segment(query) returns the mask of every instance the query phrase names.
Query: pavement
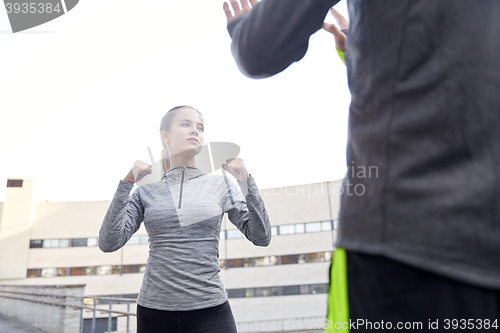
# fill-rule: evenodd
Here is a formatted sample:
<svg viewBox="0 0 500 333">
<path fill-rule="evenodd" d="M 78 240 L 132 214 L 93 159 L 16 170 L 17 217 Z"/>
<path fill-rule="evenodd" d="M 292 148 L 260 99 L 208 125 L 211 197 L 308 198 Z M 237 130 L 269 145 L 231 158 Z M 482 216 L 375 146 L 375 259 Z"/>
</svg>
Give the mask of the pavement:
<svg viewBox="0 0 500 333">
<path fill-rule="evenodd" d="M 20 320 L 16 318 L 10 317 L 0 313 L 0 333 L 47 333 L 42 330 Z"/>
</svg>

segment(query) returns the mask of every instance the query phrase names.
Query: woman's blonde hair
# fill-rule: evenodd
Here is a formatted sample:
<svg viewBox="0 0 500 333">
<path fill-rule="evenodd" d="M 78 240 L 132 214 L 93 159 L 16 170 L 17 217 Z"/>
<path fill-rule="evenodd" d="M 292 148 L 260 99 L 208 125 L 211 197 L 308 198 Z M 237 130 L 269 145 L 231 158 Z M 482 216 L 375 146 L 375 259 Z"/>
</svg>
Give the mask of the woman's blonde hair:
<svg viewBox="0 0 500 333">
<path fill-rule="evenodd" d="M 190 106 L 186 105 L 177 106 L 169 110 L 164 116 L 161 121 L 160 128 L 160 136 L 163 131 L 170 132 L 172 122 L 175 116 L 180 109 L 186 108 L 190 108 L 196 111 L 203 117 L 201 113 L 196 109 Z M 170 158 L 168 150 L 162 138 L 162 145 L 163 147 L 161 155 L 162 166 L 163 172 L 165 172 L 170 169 Z"/>
</svg>

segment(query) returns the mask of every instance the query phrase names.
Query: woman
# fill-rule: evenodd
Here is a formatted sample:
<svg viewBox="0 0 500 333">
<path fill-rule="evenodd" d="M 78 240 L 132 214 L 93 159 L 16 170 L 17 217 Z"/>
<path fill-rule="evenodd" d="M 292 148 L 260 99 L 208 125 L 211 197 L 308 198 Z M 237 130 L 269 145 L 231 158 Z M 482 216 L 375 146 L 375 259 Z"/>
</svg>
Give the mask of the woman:
<svg viewBox="0 0 500 333">
<path fill-rule="evenodd" d="M 151 165 L 138 160 L 124 179 L 119 182 L 118 188 L 105 217 L 99 233 L 99 248 L 105 252 L 112 252 L 121 248 L 139 228 L 143 220 L 149 236 L 150 250 L 142 285 L 137 301 L 137 333 L 172 332 L 222 332 L 229 333 L 236 332 L 236 326 L 222 281 L 219 276 L 218 247 L 223 214 L 227 212 L 229 220 L 256 246 L 267 246 L 271 239 L 271 228 L 265 207 L 252 176 L 248 172 L 241 158 L 236 158 L 221 166 L 236 177 L 239 186 L 245 189 L 245 196 L 240 188 L 220 175 L 206 175 L 195 167 L 195 156 L 201 151 L 204 140 L 204 121 L 200 112 L 190 106 L 179 106 L 168 111 L 161 121 L 160 131 L 164 150 L 162 154 L 164 173 L 160 181 L 139 187 L 129 196 L 130 191 L 135 183 L 152 172 Z"/>
</svg>

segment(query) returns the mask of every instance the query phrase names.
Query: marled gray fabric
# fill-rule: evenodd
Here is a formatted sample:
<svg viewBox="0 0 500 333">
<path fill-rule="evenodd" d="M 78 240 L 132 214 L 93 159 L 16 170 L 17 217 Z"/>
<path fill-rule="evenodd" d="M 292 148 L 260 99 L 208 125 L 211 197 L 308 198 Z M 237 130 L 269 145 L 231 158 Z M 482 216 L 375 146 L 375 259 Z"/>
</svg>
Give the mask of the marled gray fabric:
<svg viewBox="0 0 500 333">
<path fill-rule="evenodd" d="M 179 311 L 199 309 L 220 305 L 227 300 L 227 295 L 219 275 L 218 252 L 222 216 L 227 211 L 229 220 L 256 246 L 267 246 L 271 239 L 271 227 L 265 207 L 252 176 L 245 182 L 238 182 L 239 187 L 232 181 L 226 182 L 223 176 L 205 174 L 197 168 L 182 166 L 168 170 L 160 181 L 138 188 L 130 195 L 133 184 L 120 180 L 117 190 L 105 217 L 99 233 L 99 248 L 105 252 L 112 252 L 121 248 L 139 228 L 143 220 L 149 236 L 150 247 L 147 265 L 137 303 L 142 306 L 160 310 Z"/>
<path fill-rule="evenodd" d="M 348 170 L 345 177 L 335 246 L 347 250 L 382 256 L 447 277 L 482 287 L 500 289 L 500 19 L 500 1 L 494 0 L 418 0 L 348 0 L 350 24 L 345 56 L 351 99 L 349 111 L 347 150 L 346 158 Z M 232 52 L 241 71 L 251 77 L 261 78 L 277 74 L 306 54 L 309 37 L 321 27 L 330 7 L 339 0 L 262 0 L 249 12 L 228 23 L 228 30 L 232 38 Z"/>
</svg>

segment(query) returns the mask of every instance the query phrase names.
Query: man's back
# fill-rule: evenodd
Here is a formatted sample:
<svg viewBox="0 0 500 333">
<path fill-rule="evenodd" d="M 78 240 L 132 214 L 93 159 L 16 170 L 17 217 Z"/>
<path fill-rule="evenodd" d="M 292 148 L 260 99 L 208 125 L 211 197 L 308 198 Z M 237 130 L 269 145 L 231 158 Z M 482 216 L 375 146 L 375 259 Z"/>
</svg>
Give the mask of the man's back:
<svg viewBox="0 0 500 333">
<path fill-rule="evenodd" d="M 350 111 L 347 159 L 350 169 L 346 176 L 345 184 L 365 191 L 361 195 L 343 193 L 337 246 L 352 250 L 382 255 L 459 280 L 487 287 L 500 288 L 500 134 L 500 2 L 494 0 L 478 1 L 453 1 L 349 0 L 350 25 L 346 57 L 352 101 Z M 363 168 L 371 172 L 359 173 Z"/>
<path fill-rule="evenodd" d="M 329 295 L 328 332 L 338 331 L 333 327 L 354 325 L 368 332 L 379 330 L 358 323 L 421 323 L 439 332 L 454 328 L 453 321 L 476 331 L 498 328 L 500 307 L 500 128 L 500 0 L 348 0 L 350 25 L 345 56 L 352 99 L 349 115 L 349 133 L 347 151 L 348 170 L 341 199 L 340 220 L 334 260 L 331 271 L 332 281 Z M 226 10 L 229 22 L 228 29 L 233 39 L 232 51 L 241 71 L 248 76 L 258 78 L 274 75 L 302 58 L 307 50 L 309 36 L 321 28 L 326 12 L 338 0 L 263 0 L 255 4 L 250 15 L 239 15 L 232 21 Z"/>
<path fill-rule="evenodd" d="M 496 0 L 411 0 L 348 0 L 350 23 L 346 55 L 349 84 L 352 96 L 347 153 L 348 170 L 342 199 L 337 247 L 385 256 L 442 275 L 481 286 L 500 288 L 500 120 L 500 2 Z M 254 7 L 251 14 L 239 17 L 227 25 L 233 40 L 232 50 L 240 69 L 250 77 L 266 77 L 278 73 L 305 54 L 309 36 L 320 28 L 328 9 L 337 0 L 263 0 Z"/>
</svg>

